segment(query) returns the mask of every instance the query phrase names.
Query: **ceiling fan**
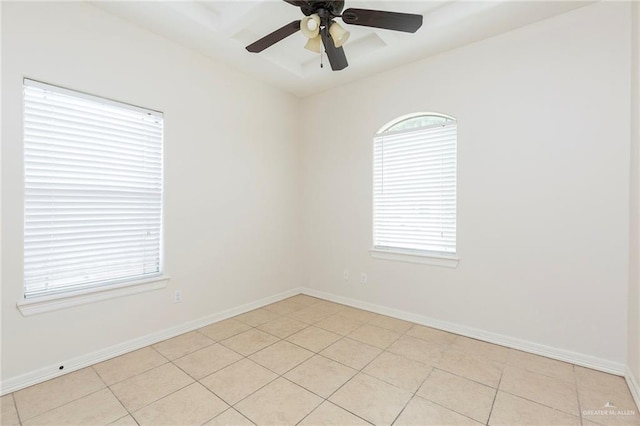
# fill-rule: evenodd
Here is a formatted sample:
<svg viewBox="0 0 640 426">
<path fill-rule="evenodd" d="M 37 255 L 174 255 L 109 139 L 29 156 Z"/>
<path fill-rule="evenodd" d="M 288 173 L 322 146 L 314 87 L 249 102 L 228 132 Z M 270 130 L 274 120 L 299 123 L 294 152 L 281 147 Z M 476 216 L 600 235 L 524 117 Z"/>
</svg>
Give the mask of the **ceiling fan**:
<svg viewBox="0 0 640 426">
<path fill-rule="evenodd" d="M 323 44 L 332 69 L 336 71 L 346 68 L 348 64 L 342 45 L 347 41 L 350 33 L 333 20 L 340 17 L 344 23 L 349 24 L 414 33 L 421 27 L 423 18 L 421 15 L 374 10 L 350 8 L 343 11 L 345 1 L 287 0 L 283 0 L 300 8 L 305 17 L 287 24 L 246 47 L 249 52 L 258 53 L 300 30 L 309 39 L 304 48 L 320 54 Z"/>
</svg>

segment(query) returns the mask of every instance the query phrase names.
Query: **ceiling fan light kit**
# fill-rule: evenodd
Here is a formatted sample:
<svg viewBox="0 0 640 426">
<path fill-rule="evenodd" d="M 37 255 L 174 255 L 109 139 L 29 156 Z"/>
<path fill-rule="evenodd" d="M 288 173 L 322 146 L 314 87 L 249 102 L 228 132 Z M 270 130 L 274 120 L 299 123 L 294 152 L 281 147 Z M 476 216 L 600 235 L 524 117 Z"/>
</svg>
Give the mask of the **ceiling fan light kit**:
<svg viewBox="0 0 640 426">
<path fill-rule="evenodd" d="M 351 34 L 340 25 L 336 22 L 330 22 L 329 32 L 334 43 L 335 47 L 340 48 L 348 39 Z"/>
<path fill-rule="evenodd" d="M 300 8 L 305 17 L 300 20 L 289 23 L 246 47 L 249 52 L 258 53 L 298 31 L 302 32 L 308 39 L 304 47 L 308 50 L 321 54 L 323 44 L 333 71 L 345 69 L 348 65 L 342 45 L 349 39 L 350 33 L 333 19 L 340 18 L 347 24 L 413 33 L 417 31 L 422 25 L 422 15 L 410 14 L 375 10 L 350 8 L 343 12 L 344 1 L 289 0 L 284 1 Z"/>
<path fill-rule="evenodd" d="M 311 39 L 316 37 L 319 35 L 320 27 L 321 20 L 318 14 L 313 14 L 306 17 L 301 20 L 300 25 L 301 32 L 308 38 Z"/>
<path fill-rule="evenodd" d="M 304 47 L 305 47 L 305 49 L 309 50 L 315 53 L 321 53 L 322 43 L 322 39 L 320 35 L 317 35 L 317 36 L 313 38 L 309 38 L 307 42 Z"/>
</svg>

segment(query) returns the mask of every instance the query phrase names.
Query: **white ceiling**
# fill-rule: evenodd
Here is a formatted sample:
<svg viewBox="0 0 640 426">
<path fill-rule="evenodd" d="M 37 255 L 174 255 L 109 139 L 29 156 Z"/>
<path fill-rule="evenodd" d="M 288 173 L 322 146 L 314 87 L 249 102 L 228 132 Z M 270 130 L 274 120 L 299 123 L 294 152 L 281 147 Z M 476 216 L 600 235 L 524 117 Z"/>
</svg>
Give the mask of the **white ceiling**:
<svg viewBox="0 0 640 426">
<path fill-rule="evenodd" d="M 320 56 L 303 48 L 307 38 L 298 32 L 260 53 L 248 53 L 245 46 L 284 25 L 303 16 L 299 8 L 279 0 L 230 0 L 224 1 L 100 1 L 91 3 L 104 10 L 266 82 L 300 97 L 306 96 L 359 79 L 448 50 L 514 29 L 592 3 L 588 1 L 455 1 L 451 0 L 421 1 L 346 0 L 345 9 L 352 7 L 422 14 L 424 18 L 423 25 L 415 34 L 397 32 L 343 24 L 352 33 L 344 48 L 350 67 L 334 73 L 324 57 L 325 68 L 320 68 Z"/>
</svg>

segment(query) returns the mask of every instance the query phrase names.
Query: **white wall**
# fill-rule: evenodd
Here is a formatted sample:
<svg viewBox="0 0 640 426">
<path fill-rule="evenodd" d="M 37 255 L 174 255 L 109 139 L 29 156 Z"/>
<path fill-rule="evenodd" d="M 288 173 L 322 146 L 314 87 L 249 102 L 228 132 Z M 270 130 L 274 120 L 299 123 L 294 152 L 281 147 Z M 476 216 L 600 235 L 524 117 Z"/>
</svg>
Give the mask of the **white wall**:
<svg viewBox="0 0 640 426">
<path fill-rule="evenodd" d="M 632 84 L 631 97 L 631 149 L 630 220 L 629 292 L 628 299 L 629 306 L 628 366 L 631 373 L 634 377 L 635 383 L 640 384 L 640 3 L 634 2 L 632 11 L 633 15 L 632 54 L 632 69 L 631 80 Z M 640 392 L 640 388 L 635 391 Z"/>
<path fill-rule="evenodd" d="M 600 363 L 623 368 L 627 355 L 627 265 L 629 241 L 630 4 L 599 3 L 490 39 L 305 99 L 302 120 L 305 136 L 302 152 L 303 222 L 306 285 L 322 291 L 542 345 L 597 358 Z M 460 265 L 455 269 L 371 259 L 368 251 L 371 247 L 372 136 L 379 127 L 396 117 L 416 111 L 442 112 L 458 118 L 458 242 Z M 357 280 L 343 281 L 342 272 L 346 267 L 353 275 L 366 271 L 369 282 L 362 286 Z"/>
<path fill-rule="evenodd" d="M 598 358 L 609 363 L 629 363 L 637 378 L 640 371 L 638 276 L 638 220 L 639 172 L 637 95 L 633 123 L 629 102 L 631 19 L 628 4 L 601 3 L 300 101 L 82 3 L 1 3 L 2 18 L 1 285 L 2 382 L 113 345 L 287 290 L 302 284 L 318 290 Z M 22 293 L 22 149 L 21 84 L 24 76 L 165 112 L 166 234 L 166 272 L 173 277 L 167 289 L 24 318 L 15 307 Z M 376 129 L 397 116 L 416 111 L 435 111 L 453 115 L 459 119 L 459 268 L 451 269 L 371 259 L 371 139 Z M 344 269 L 370 276 L 367 286 L 341 280 Z M 170 303 L 173 289 L 183 290 L 184 302 Z M 631 171 L 629 161 L 631 127 L 634 131 Z M 299 226 L 303 229 L 304 252 L 299 247 Z M 631 230 L 632 268 L 627 268 Z M 627 312 L 627 290 L 633 297 Z"/>
<path fill-rule="evenodd" d="M 296 113 L 296 99 L 120 20 L 86 3 L 2 3 L 2 328 L 2 381 L 86 354 L 296 287 L 300 284 L 296 260 L 298 239 L 297 124 L 289 118 Z M 165 272 L 173 278 L 166 289 L 24 318 L 15 306 L 22 296 L 22 226 L 23 222 L 22 133 L 22 78 L 26 77 L 162 111 L 165 117 Z M 172 304 L 173 289 L 183 290 L 183 303 Z"/>
</svg>

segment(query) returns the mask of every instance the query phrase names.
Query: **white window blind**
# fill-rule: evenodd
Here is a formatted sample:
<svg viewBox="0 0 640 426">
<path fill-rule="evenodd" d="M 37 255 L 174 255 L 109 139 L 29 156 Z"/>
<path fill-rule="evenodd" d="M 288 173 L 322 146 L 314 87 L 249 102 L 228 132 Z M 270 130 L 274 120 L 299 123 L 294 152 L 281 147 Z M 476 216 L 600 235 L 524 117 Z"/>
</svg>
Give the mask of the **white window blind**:
<svg viewBox="0 0 640 426">
<path fill-rule="evenodd" d="M 456 143 L 457 135 L 455 120 L 446 120 L 443 124 L 439 124 L 399 131 L 390 131 L 376 135 L 374 142 L 374 248 L 415 252 L 428 252 L 436 254 L 452 255 L 456 253 Z"/>
<path fill-rule="evenodd" d="M 163 117 L 160 113 L 24 79 L 24 151 L 25 191 L 24 256 L 24 297 L 44 295 L 132 281 L 161 275 L 162 165 Z"/>
</svg>

